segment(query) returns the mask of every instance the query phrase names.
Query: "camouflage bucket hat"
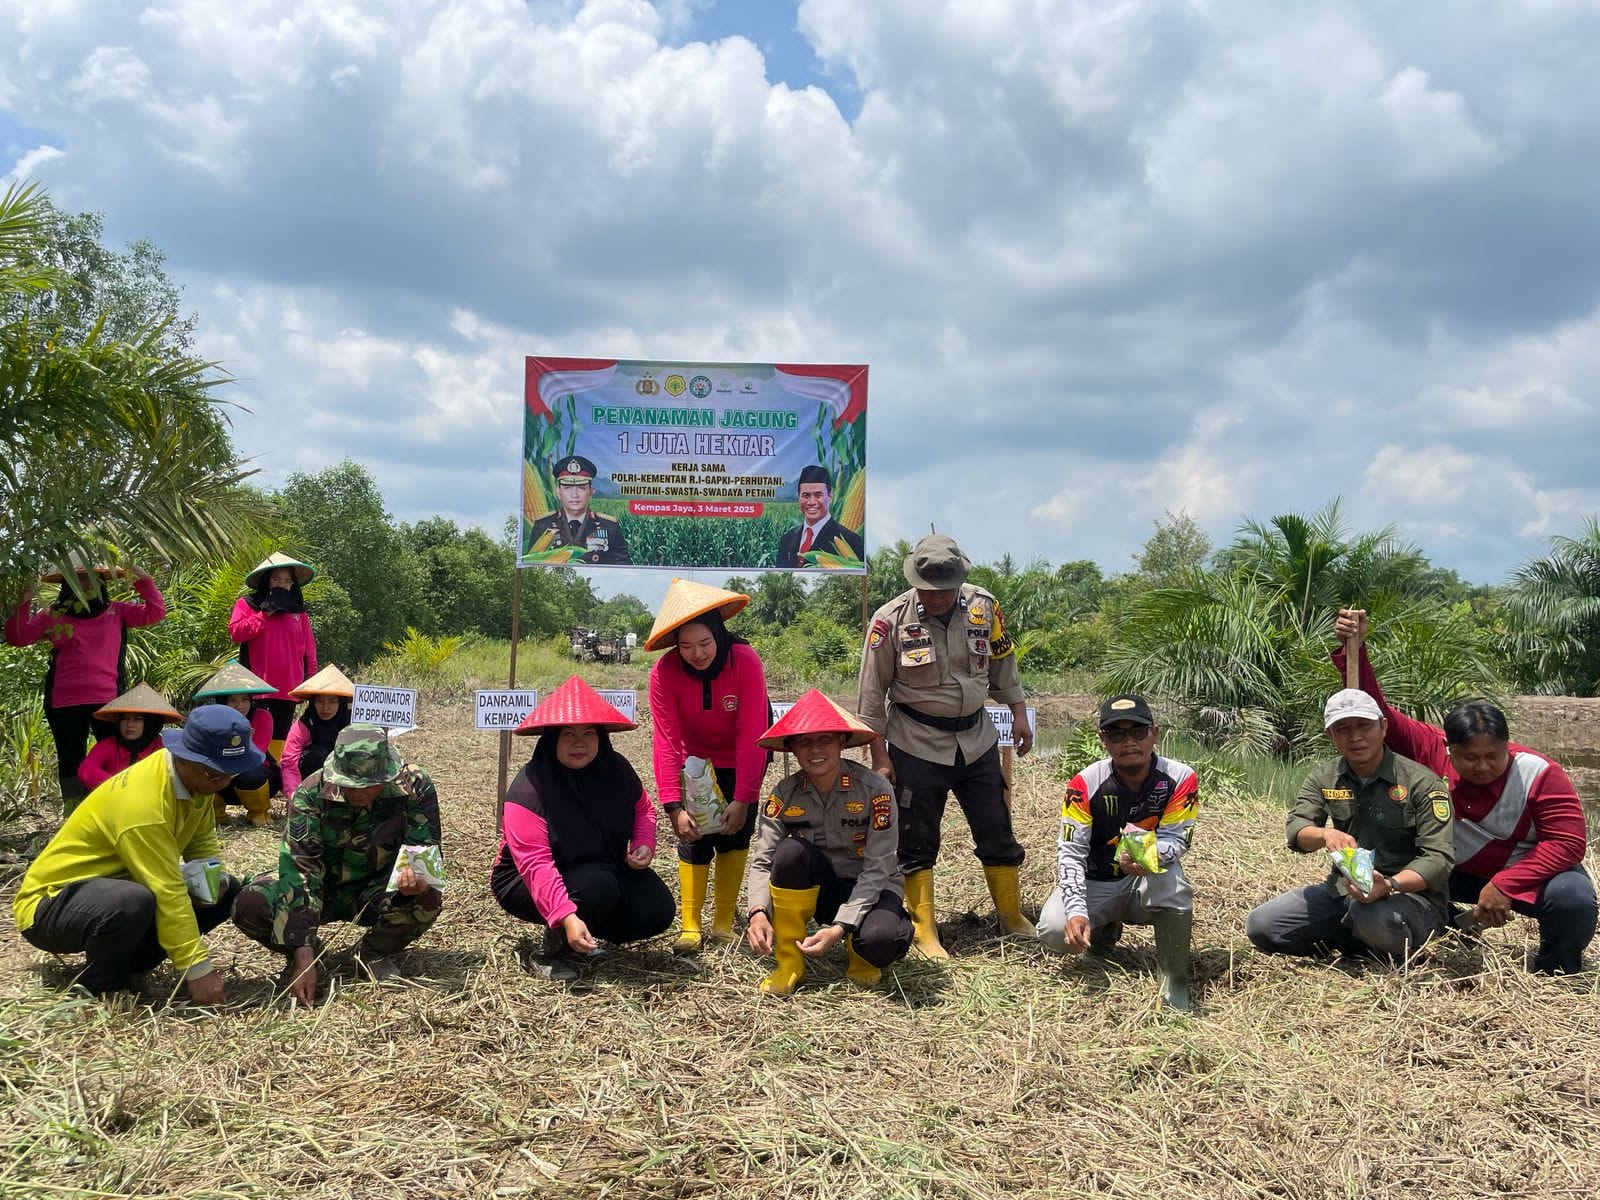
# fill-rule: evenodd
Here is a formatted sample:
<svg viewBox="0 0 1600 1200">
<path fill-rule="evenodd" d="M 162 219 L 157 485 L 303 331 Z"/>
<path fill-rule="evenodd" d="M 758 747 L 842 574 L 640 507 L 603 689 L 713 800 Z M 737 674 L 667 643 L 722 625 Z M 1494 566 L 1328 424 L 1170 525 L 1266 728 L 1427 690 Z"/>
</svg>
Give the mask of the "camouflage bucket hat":
<svg viewBox="0 0 1600 1200">
<path fill-rule="evenodd" d="M 323 780 L 342 787 L 361 788 L 385 784 L 396 778 L 403 768 L 403 761 L 382 727 L 369 724 L 351 724 L 341 731 L 322 771 Z"/>
</svg>

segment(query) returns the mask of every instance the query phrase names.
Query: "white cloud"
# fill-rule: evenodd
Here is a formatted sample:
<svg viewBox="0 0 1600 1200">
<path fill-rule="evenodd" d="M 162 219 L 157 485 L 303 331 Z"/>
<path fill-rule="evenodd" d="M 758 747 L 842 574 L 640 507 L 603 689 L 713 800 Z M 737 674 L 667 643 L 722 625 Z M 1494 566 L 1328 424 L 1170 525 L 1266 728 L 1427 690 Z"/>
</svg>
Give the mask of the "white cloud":
<svg viewBox="0 0 1600 1200">
<path fill-rule="evenodd" d="M 777 83 L 753 36 L 686 42 L 706 0 L 377 0 L 38 4 L 0 0 L 0 103 L 50 145 L 13 153 L 66 206 L 105 210 L 113 238 L 151 237 L 166 250 L 201 320 L 201 349 L 235 371 L 240 447 L 261 456 L 268 481 L 348 455 L 371 462 L 397 514 L 446 513 L 494 528 L 513 502 L 520 357 L 527 353 L 870 362 L 872 541 L 914 538 L 936 520 L 981 556 L 1094 557 L 1119 570 L 1165 508 L 1188 509 L 1224 538 L 1237 515 L 1314 509 L 1343 492 L 1352 521 L 1397 524 L 1443 563 L 1492 579 L 1598 497 L 1584 448 L 1600 436 L 1600 247 L 1584 236 L 1600 181 L 1600 94 L 1586 49 L 1600 33 L 1592 8 L 1552 4 L 1480 9 L 1470 24 L 1431 6 L 1239 4 L 800 0 L 795 21 L 824 64 L 860 90 L 860 115 L 848 121 L 825 91 Z"/>
</svg>

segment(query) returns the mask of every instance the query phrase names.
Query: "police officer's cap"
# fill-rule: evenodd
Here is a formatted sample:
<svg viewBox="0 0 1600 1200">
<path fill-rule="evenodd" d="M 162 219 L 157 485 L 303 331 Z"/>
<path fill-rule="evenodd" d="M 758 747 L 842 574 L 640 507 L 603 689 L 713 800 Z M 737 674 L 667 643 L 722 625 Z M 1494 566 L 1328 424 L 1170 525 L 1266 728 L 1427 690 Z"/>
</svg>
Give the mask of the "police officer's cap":
<svg viewBox="0 0 1600 1200">
<path fill-rule="evenodd" d="M 903 564 L 903 573 L 907 581 L 915 588 L 932 591 L 957 589 L 966 579 L 972 564 L 952 538 L 942 534 L 930 534 L 919 541 Z"/>
<path fill-rule="evenodd" d="M 557 461 L 556 468 L 557 483 L 562 484 L 592 484 L 597 474 L 597 468 L 591 460 L 580 455 L 571 455 Z"/>
</svg>

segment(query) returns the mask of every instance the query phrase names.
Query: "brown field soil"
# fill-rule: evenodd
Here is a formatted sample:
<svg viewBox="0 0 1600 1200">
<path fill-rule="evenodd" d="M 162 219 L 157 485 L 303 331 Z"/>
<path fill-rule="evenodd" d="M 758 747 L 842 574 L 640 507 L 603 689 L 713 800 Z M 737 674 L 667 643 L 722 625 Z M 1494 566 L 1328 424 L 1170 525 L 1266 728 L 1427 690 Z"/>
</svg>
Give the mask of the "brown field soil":
<svg viewBox="0 0 1600 1200">
<path fill-rule="evenodd" d="M 271 992 L 278 963 L 228 928 L 212 938 L 233 1002 L 220 1014 L 188 1007 L 166 967 L 149 975 L 142 995 L 104 1004 L 63 992 L 70 971 L 5 929 L 0 938 L 0 1196 L 255 1197 L 529 1196 L 740 1197 L 1378 1197 L 1425 1189 L 1432 1197 L 1594 1197 L 1600 1172 L 1600 1000 L 1596 974 L 1550 981 L 1523 972 L 1532 926 L 1521 920 L 1475 947 L 1450 938 L 1409 972 L 1265 958 L 1241 934 L 1246 912 L 1265 896 L 1320 877 L 1319 864 L 1283 849 L 1279 804 L 1251 798 L 1209 801 L 1187 862 L 1196 891 L 1197 1017 L 1155 1011 L 1149 931 L 1132 928 L 1112 961 L 1053 958 L 1028 940 L 1000 939 L 963 824 L 953 804 L 936 884 L 949 964 L 907 959 L 873 992 L 848 986 L 840 959 L 814 965 L 797 997 L 776 1001 L 755 991 L 766 966 L 737 947 L 674 960 L 665 940 L 613 952 L 581 985 L 566 988 L 530 977 L 518 962 L 523 931 L 489 898 L 497 735 L 473 732 L 468 702 L 429 703 L 403 747 L 439 784 L 452 882 L 439 925 L 407 958 L 404 985 L 358 984 L 338 961 L 316 1011 L 289 1012 Z M 1060 785 L 1047 759 L 1019 763 L 1014 801 L 1027 907 L 1036 908 L 1051 887 Z M 222 834 L 229 866 L 251 872 L 274 864 L 276 831 L 250 830 L 237 818 Z M 1554 752 L 1564 701 L 1524 707 L 1516 733 Z M 623 735 L 619 746 L 648 774 L 648 733 Z M 676 889 L 671 841 L 664 831 L 657 867 Z M 1048 723 L 1080 706 L 1070 698 L 1039 705 Z M 1597 710 L 1585 704 L 1572 720 L 1594 732 Z M 335 960 L 354 936 L 335 926 Z"/>
</svg>

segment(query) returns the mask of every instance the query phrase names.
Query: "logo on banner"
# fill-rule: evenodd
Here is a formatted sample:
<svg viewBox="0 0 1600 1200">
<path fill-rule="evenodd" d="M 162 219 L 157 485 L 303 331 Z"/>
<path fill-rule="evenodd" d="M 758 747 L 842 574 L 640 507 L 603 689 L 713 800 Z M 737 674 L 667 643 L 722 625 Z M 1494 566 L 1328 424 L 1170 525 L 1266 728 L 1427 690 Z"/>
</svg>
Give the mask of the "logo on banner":
<svg viewBox="0 0 1600 1200">
<path fill-rule="evenodd" d="M 657 393 L 659 389 L 659 385 L 650 375 L 646 374 L 645 376 L 637 381 L 635 385 L 635 391 L 641 395 L 653 395 Z"/>
<path fill-rule="evenodd" d="M 692 396 L 699 399 L 704 399 L 712 393 L 713 387 L 711 380 L 703 375 L 696 375 L 690 379 L 688 387 Z"/>
<path fill-rule="evenodd" d="M 685 390 L 686 384 L 684 377 L 678 374 L 671 374 L 665 380 L 665 390 L 674 397 L 681 396 Z"/>
</svg>

